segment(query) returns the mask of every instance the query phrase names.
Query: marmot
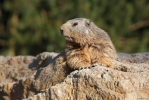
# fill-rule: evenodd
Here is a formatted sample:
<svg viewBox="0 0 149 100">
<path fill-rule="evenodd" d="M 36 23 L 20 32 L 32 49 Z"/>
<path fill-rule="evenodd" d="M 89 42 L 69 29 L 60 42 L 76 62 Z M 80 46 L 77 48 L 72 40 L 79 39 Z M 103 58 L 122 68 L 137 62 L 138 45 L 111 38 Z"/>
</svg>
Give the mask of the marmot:
<svg viewBox="0 0 149 100">
<path fill-rule="evenodd" d="M 95 64 L 102 64 L 107 67 L 112 67 L 114 61 L 117 57 L 117 54 L 114 46 L 112 42 L 107 33 L 103 30 L 97 27 L 93 22 L 88 19 L 84 18 L 77 18 L 70 20 L 63 24 L 60 28 L 62 36 L 64 36 L 66 41 L 67 48 L 66 49 L 66 62 L 70 68 L 77 69 L 88 67 L 90 67 Z"/>
</svg>

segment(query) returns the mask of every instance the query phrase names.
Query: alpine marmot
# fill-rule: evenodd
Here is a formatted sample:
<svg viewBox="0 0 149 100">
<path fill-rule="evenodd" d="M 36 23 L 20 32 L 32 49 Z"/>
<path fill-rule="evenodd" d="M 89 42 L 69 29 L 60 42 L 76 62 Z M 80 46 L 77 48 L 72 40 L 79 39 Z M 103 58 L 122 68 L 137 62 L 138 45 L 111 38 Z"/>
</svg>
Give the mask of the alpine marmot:
<svg viewBox="0 0 149 100">
<path fill-rule="evenodd" d="M 111 67 L 113 66 L 113 62 L 117 57 L 116 51 L 114 46 L 111 40 L 106 32 L 100 28 L 97 27 L 93 22 L 88 19 L 84 18 L 77 18 L 70 20 L 65 23 L 60 27 L 61 33 L 65 38 L 67 47 L 66 50 L 66 62 L 70 68 L 77 69 L 83 68 L 90 67 L 95 64 L 101 64 L 107 67 Z"/>
</svg>

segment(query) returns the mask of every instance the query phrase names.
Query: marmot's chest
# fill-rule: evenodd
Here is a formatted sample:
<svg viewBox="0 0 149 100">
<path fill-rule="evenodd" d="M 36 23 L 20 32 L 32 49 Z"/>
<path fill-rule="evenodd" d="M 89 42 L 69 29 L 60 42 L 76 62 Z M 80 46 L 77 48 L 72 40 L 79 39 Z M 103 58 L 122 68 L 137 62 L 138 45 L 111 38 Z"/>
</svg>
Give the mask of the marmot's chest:
<svg viewBox="0 0 149 100">
<path fill-rule="evenodd" d="M 99 60 L 102 54 L 100 53 L 101 55 L 99 55 L 99 52 L 103 52 L 102 51 L 100 45 L 99 46 L 92 45 L 92 46 L 87 47 L 89 48 L 83 48 L 82 51 L 88 58 L 89 59 L 90 59 L 91 64 L 95 63 Z"/>
<path fill-rule="evenodd" d="M 67 55 L 74 55 L 74 56 L 79 58 L 83 56 L 84 58 L 88 60 L 91 64 L 95 63 L 99 60 L 97 59 L 100 59 L 100 56 L 97 54 L 99 54 L 99 50 L 97 49 L 100 49 L 100 46 L 96 47 L 94 45 L 94 48 L 92 44 L 92 46 L 88 45 L 85 46 L 80 48 L 73 48 L 68 50 Z"/>
</svg>

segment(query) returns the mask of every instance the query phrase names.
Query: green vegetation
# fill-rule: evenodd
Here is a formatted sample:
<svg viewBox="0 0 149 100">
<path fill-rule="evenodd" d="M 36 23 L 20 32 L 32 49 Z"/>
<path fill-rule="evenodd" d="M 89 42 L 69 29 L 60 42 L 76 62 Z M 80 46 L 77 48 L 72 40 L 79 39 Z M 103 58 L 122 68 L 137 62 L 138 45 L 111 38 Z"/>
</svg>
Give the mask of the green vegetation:
<svg viewBox="0 0 149 100">
<path fill-rule="evenodd" d="M 141 1 L 135 0 L 1 0 L 0 3 L 0 55 L 36 55 L 39 53 L 47 51 L 50 52 L 58 52 L 62 51 L 65 47 L 65 42 L 59 31 L 60 26 L 66 21 L 73 18 L 79 17 L 83 17 L 91 19 L 95 24 L 108 32 L 118 52 L 149 52 L 149 0 L 139 0 Z"/>
</svg>

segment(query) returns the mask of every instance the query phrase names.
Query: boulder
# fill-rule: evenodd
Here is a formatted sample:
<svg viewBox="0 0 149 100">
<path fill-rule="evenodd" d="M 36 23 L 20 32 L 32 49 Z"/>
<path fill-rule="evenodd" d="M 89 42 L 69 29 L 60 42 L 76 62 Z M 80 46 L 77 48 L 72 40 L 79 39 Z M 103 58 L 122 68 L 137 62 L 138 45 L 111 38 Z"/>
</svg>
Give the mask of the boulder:
<svg viewBox="0 0 149 100">
<path fill-rule="evenodd" d="M 88 68 L 86 69 L 74 70 L 67 66 L 64 52 L 60 53 L 60 54 L 52 52 L 51 53 L 45 52 L 40 54 L 35 57 L 31 56 L 27 56 L 5 57 L 1 56 L 0 59 L 0 100 L 58 100 L 143 100 L 149 100 L 149 53 L 140 53 L 132 54 L 118 53 L 118 58 L 115 62 L 113 68 L 108 68 L 101 65 L 97 65 L 94 67 Z"/>
</svg>

